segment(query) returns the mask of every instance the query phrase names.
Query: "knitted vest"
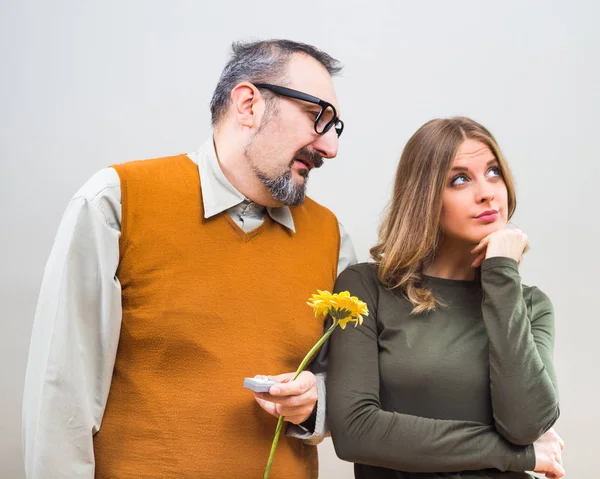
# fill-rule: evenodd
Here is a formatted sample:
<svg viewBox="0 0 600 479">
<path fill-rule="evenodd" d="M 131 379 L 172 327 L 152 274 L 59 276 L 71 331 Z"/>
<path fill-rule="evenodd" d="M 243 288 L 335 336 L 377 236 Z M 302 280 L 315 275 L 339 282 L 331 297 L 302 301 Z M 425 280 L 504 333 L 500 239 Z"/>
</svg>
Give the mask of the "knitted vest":
<svg viewBox="0 0 600 479">
<path fill-rule="evenodd" d="M 263 224 L 248 234 L 241 230 L 226 211 L 205 220 L 197 165 L 184 155 L 174 157 L 132 162 L 114 166 L 120 177 L 122 194 L 122 234 L 120 240 L 120 263 L 117 273 L 122 289 L 122 327 L 110 391 L 101 427 L 94 437 L 97 478 L 262 478 L 277 420 L 257 406 L 251 391 L 243 388 L 244 377 L 293 371 L 323 332 L 323 322 L 316 319 L 305 301 L 318 289 L 332 289 L 336 275 L 340 237 L 336 218 L 330 211 L 307 198 L 302 206 L 291 208 L 296 230 L 292 232 L 266 216 Z M 271 475 L 272 479 L 318 477 L 317 448 L 281 435 Z"/>
</svg>

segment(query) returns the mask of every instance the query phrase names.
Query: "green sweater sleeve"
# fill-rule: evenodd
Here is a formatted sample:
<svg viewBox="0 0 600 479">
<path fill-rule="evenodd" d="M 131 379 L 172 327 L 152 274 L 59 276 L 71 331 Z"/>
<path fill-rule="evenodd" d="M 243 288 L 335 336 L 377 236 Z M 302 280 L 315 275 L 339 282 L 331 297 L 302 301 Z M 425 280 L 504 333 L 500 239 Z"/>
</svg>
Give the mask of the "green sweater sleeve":
<svg viewBox="0 0 600 479">
<path fill-rule="evenodd" d="M 489 339 L 490 373 L 490 388 L 496 429 L 510 442 L 520 445 L 531 444 L 553 425 L 559 416 L 559 408 L 555 374 L 552 361 L 554 338 L 554 316 L 552 304 L 547 296 L 536 288 L 522 287 L 517 262 L 507 257 L 494 257 L 484 261 L 481 270 L 481 279 L 483 292 L 482 311 Z"/>
<path fill-rule="evenodd" d="M 377 298 L 378 290 L 375 278 L 366 278 L 359 272 L 350 267 L 337 280 L 335 291 L 347 291 L 367 302 L 370 313 L 364 320 L 364 324 L 355 328 L 350 325 L 344 330 L 336 329 L 332 335 L 329 350 L 327 390 L 328 419 L 336 454 L 344 460 L 410 472 L 445 472 L 494 468 L 504 471 L 522 471 L 534 469 L 535 461 L 533 446 L 522 447 L 511 444 L 498 434 L 493 426 L 467 421 L 432 419 L 382 410 L 379 394 L 378 338 L 377 327 Z"/>
</svg>

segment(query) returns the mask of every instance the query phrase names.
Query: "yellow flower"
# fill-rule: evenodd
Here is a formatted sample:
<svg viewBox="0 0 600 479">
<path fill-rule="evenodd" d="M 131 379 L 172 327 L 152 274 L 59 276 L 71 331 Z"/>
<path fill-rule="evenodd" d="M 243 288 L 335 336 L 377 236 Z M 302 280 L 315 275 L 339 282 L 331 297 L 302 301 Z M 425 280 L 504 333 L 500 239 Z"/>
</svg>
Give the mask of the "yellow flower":
<svg viewBox="0 0 600 479">
<path fill-rule="evenodd" d="M 306 303 L 314 309 L 315 317 L 330 315 L 334 321 L 334 324 L 337 323 L 344 330 L 348 322 L 355 322 L 355 327 L 363 322 L 362 316 L 368 316 L 368 308 L 366 303 L 353 296 L 347 291 L 333 294 L 327 291 L 318 290 L 318 294 L 313 294 L 311 299 Z"/>
<path fill-rule="evenodd" d="M 332 294 L 327 291 L 322 291 L 318 290 L 318 294 L 313 294 L 311 299 L 306 303 L 314 309 L 315 317 L 321 315 L 326 316 L 329 314 L 333 319 L 333 323 L 307 354 L 302 361 L 296 372 L 294 379 L 296 379 L 300 373 L 305 367 L 338 325 L 344 330 L 348 322 L 355 322 L 355 327 L 363 322 L 362 316 L 368 316 L 368 311 L 367 304 L 356 297 L 351 296 L 347 290 L 338 294 Z M 267 464 L 263 477 L 263 479 L 268 479 L 274 458 L 275 449 L 276 449 L 282 428 L 284 416 L 280 416 L 278 421 Z"/>
</svg>

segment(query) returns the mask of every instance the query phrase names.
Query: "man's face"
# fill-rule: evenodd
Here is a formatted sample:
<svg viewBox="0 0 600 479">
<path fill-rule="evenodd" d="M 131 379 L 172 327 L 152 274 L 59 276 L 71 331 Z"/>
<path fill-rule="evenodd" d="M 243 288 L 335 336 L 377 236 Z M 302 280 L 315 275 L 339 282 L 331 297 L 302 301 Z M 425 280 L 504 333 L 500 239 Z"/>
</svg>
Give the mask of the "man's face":
<svg viewBox="0 0 600 479">
<path fill-rule="evenodd" d="M 254 172 L 271 193 L 275 201 L 289 206 L 301 204 L 304 200 L 307 180 L 311 170 L 322 166 L 324 158 L 333 158 L 337 155 L 338 139 L 334 127 L 323 135 L 318 135 L 314 128 L 314 120 L 320 109 L 319 105 L 281 96 L 277 96 L 275 110 L 263 117 L 260 125 L 245 148 L 245 155 Z M 339 115 L 339 107 L 330 75 L 322 65 L 310 56 L 295 53 L 288 64 L 287 79 L 284 86 L 315 96 L 334 105 Z"/>
</svg>

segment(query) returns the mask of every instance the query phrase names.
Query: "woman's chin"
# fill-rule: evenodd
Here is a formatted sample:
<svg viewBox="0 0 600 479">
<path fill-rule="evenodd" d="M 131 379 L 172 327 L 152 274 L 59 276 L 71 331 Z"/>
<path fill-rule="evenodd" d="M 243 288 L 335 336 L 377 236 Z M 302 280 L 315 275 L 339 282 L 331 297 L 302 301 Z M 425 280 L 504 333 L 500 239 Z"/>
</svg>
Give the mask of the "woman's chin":
<svg viewBox="0 0 600 479">
<path fill-rule="evenodd" d="M 466 227 L 460 231 L 460 229 L 449 231 L 443 231 L 446 240 L 459 243 L 466 243 L 474 246 L 480 243 L 485 238 L 491 234 L 506 228 L 506 221 L 497 221 L 488 224 Z"/>
<path fill-rule="evenodd" d="M 493 223 L 477 228 L 477 231 L 473 231 L 471 238 L 472 242 L 477 244 L 482 240 L 491 234 L 501 230 L 505 229 L 506 224 L 498 221 Z"/>
</svg>

